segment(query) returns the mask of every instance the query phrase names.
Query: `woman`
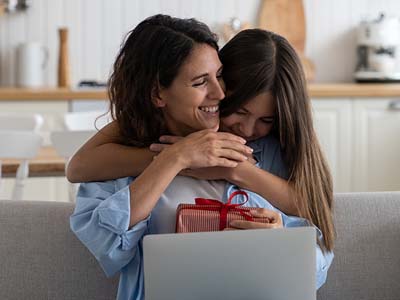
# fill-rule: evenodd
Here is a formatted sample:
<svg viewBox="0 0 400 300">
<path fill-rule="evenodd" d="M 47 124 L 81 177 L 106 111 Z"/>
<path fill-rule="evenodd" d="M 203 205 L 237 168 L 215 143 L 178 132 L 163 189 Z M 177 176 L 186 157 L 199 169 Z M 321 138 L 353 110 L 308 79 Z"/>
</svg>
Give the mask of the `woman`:
<svg viewBox="0 0 400 300">
<path fill-rule="evenodd" d="M 156 16 L 143 21 L 129 36 L 116 61 L 110 87 L 111 98 L 122 141 L 127 144 L 147 145 L 156 140 L 159 133 L 168 133 L 186 137 L 162 151 L 134 181 L 132 177 L 105 182 L 82 184 L 78 195 L 76 208 L 71 220 L 71 228 L 96 257 L 108 275 L 121 271 L 119 298 L 143 298 L 143 280 L 141 239 L 145 233 L 170 231 L 171 217 L 178 203 L 176 198 L 193 199 L 194 195 L 204 197 L 204 193 L 212 198 L 225 199 L 237 187 L 230 185 L 226 186 L 220 181 L 201 181 L 200 185 L 195 180 L 182 176 L 175 177 L 181 170 L 213 166 L 234 168 L 244 162 L 246 149 L 241 138 L 228 133 L 217 133 L 210 129 L 192 133 L 197 130 L 218 127 L 217 105 L 224 96 L 218 82 L 220 75 L 221 65 L 216 56 L 216 42 L 201 36 L 213 36 L 204 26 L 193 21 L 172 19 L 164 16 Z M 307 225 L 306 220 L 281 214 L 264 199 L 251 191 L 249 206 L 267 207 L 253 212 L 254 216 L 269 216 L 272 220 L 271 224 L 261 224 L 253 222 L 236 222 L 229 225 L 236 228 L 275 228 L 284 226 L 298 226 Z M 286 173 L 280 157 L 279 145 L 270 134 L 265 141 L 259 143 L 262 153 L 267 153 L 265 144 L 275 157 L 270 165 L 275 165 L 276 173 Z M 318 246 L 318 287 L 325 281 L 326 270 L 333 258 L 329 252 L 324 254 Z M 191 46 L 184 51 L 187 42 Z M 259 160 L 264 163 L 262 154 Z M 165 75 L 171 79 L 165 81 Z M 174 64 L 173 60 L 182 62 Z M 188 198 L 186 193 L 193 195 Z"/>
</svg>

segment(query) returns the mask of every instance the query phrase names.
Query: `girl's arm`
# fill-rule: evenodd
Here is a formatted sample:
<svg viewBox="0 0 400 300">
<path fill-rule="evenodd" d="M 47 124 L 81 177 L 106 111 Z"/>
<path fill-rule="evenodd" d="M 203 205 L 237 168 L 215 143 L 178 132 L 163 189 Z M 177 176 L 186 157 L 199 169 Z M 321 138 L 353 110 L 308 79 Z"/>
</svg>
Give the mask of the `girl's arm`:
<svg viewBox="0 0 400 300">
<path fill-rule="evenodd" d="M 129 146 L 121 145 L 120 132 L 116 122 L 112 122 L 103 128 L 84 144 L 73 156 L 68 164 L 66 174 L 69 181 L 74 183 L 96 181 L 102 181 L 131 176 L 136 176 L 142 173 L 150 164 L 158 153 L 149 150 L 149 148 L 140 148 Z M 233 155 L 239 161 L 245 160 L 245 156 L 239 154 L 242 153 L 248 154 L 249 148 L 243 144 L 245 141 L 241 138 L 237 137 L 232 139 L 227 149 L 234 151 Z M 236 142 L 240 140 L 242 143 Z M 232 142 L 234 139 L 236 143 Z"/>
<path fill-rule="evenodd" d="M 255 162 L 251 157 L 246 161 L 240 162 L 236 168 L 227 168 L 219 167 L 199 169 L 189 169 L 181 171 L 181 175 L 193 177 L 198 179 L 213 180 L 223 179 L 240 187 L 254 192 L 266 199 L 274 206 L 286 214 L 298 216 L 299 212 L 292 198 L 291 187 L 288 181 L 270 172 L 255 166 Z M 274 170 L 275 174 L 285 177 L 284 173 L 285 167 L 283 163 L 280 151 L 277 143 L 271 143 L 271 149 L 276 149 L 275 155 L 263 150 L 264 160 L 268 160 L 270 155 L 274 157 L 271 168 Z M 180 137 L 170 136 L 163 136 L 159 139 L 166 143 L 173 144 L 180 140 Z M 150 147 L 153 151 L 160 152 L 169 147 L 167 144 L 152 144 Z"/>
<path fill-rule="evenodd" d="M 139 148 L 121 145 L 119 129 L 117 123 L 114 121 L 103 128 L 90 139 L 73 155 L 68 164 L 66 174 L 68 180 L 73 183 L 95 181 L 101 181 L 130 176 L 137 176 L 152 162 L 153 158 L 157 153 L 151 151 L 147 148 Z"/>
<path fill-rule="evenodd" d="M 183 175 L 193 177 L 198 179 L 213 180 L 223 179 L 240 187 L 254 192 L 266 199 L 274 206 L 286 214 L 297 216 L 299 214 L 290 195 L 291 188 L 287 181 L 269 172 L 259 168 L 249 161 L 239 162 L 238 167 L 232 168 L 216 167 L 191 170 L 192 169 L 185 170 L 180 173 Z"/>
<path fill-rule="evenodd" d="M 237 167 L 231 170 L 227 170 L 226 176 L 228 181 L 241 187 L 252 191 L 260 195 L 267 200 L 274 206 L 286 214 L 297 216 L 299 213 L 291 196 L 291 188 L 288 181 L 273 174 L 257 167 L 253 164 L 245 161 L 240 163 Z"/>
</svg>

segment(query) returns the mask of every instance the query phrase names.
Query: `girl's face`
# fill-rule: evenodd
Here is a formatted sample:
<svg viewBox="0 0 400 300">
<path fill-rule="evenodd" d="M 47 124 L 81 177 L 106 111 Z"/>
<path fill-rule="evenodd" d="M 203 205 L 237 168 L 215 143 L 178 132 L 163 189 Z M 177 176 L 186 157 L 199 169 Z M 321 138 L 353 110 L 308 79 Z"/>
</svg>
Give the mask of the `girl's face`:
<svg viewBox="0 0 400 300">
<path fill-rule="evenodd" d="M 230 115 L 221 119 L 221 130 L 243 137 L 248 141 L 252 141 L 265 136 L 271 131 L 275 117 L 276 103 L 270 92 L 264 92 L 249 100 L 246 104 Z"/>
<path fill-rule="evenodd" d="M 223 91 L 220 85 L 222 66 L 216 50 L 207 44 L 201 44 L 195 46 L 191 53 L 181 67 L 177 76 L 174 80 L 169 88 L 161 88 L 159 95 L 155 101 L 157 106 L 161 107 L 166 121 L 167 126 L 171 134 L 183 136 L 199 130 L 205 129 L 218 128 L 219 124 L 219 103 L 225 96 Z"/>
</svg>

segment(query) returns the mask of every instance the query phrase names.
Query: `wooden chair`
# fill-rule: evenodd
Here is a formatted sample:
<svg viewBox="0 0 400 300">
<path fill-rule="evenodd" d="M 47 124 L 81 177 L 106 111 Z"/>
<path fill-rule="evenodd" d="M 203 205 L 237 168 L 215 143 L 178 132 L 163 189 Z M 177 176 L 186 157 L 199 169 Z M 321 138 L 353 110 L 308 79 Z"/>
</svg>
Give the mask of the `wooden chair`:
<svg viewBox="0 0 400 300">
<path fill-rule="evenodd" d="M 19 165 L 16 174 L 16 178 L 11 197 L 12 200 L 22 200 L 25 181 L 29 175 L 29 159 L 30 159 L 36 156 L 42 144 L 42 138 L 39 134 L 39 131 L 43 123 L 43 118 L 40 114 L 22 113 L 0 113 L 0 185 L 1 183 L 1 159 L 15 159 L 19 161 Z"/>
<path fill-rule="evenodd" d="M 6 112 L 8 113 L 0 113 L 0 130 L 13 130 L 32 131 L 38 133 L 43 124 L 44 120 L 40 114 L 30 113 L 12 113 Z"/>
<path fill-rule="evenodd" d="M 93 130 L 99 130 L 103 127 L 110 122 L 110 118 L 109 114 L 106 114 L 102 111 L 87 111 L 83 112 L 72 112 L 64 114 L 64 123 L 65 129 L 72 131 Z"/>
<path fill-rule="evenodd" d="M 64 126 L 65 130 L 57 131 L 52 132 L 50 137 L 52 145 L 53 145 L 59 155 L 63 157 L 68 161 L 74 154 L 88 139 L 109 122 L 109 117 L 100 111 L 89 111 L 85 112 L 72 112 L 64 115 Z M 73 184 L 69 183 L 69 199 L 72 203 L 75 200 L 78 184 Z"/>
<path fill-rule="evenodd" d="M 16 179 L 12 193 L 11 200 L 22 200 L 25 179 L 27 179 L 29 175 L 29 160 L 36 156 L 42 144 L 42 138 L 39 134 L 29 131 L 16 131 L 8 130 L 6 131 L 0 131 L 0 181 L 1 179 L 1 159 L 16 159 L 20 160 L 20 163 L 16 173 Z"/>
</svg>

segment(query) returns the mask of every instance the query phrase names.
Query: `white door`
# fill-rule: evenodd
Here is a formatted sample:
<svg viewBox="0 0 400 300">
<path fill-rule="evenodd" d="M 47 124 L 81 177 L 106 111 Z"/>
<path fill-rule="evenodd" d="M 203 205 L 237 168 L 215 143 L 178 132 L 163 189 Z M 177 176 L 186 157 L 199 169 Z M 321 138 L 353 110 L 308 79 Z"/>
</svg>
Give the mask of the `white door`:
<svg viewBox="0 0 400 300">
<path fill-rule="evenodd" d="M 387 99 L 358 99 L 354 101 L 354 140 L 355 144 L 354 151 L 354 181 L 355 191 L 381 191 L 400 190 L 400 99 L 395 100 Z"/>
<path fill-rule="evenodd" d="M 352 191 L 352 170 L 351 166 L 352 158 L 352 133 L 351 128 L 352 124 L 351 120 L 352 114 L 352 100 L 344 98 L 340 99 L 325 98 L 323 99 L 313 99 L 312 103 L 314 116 L 314 123 L 315 129 L 323 150 L 328 161 L 333 176 L 334 192 L 348 192 Z"/>
</svg>

